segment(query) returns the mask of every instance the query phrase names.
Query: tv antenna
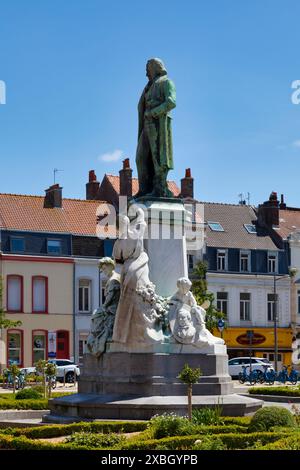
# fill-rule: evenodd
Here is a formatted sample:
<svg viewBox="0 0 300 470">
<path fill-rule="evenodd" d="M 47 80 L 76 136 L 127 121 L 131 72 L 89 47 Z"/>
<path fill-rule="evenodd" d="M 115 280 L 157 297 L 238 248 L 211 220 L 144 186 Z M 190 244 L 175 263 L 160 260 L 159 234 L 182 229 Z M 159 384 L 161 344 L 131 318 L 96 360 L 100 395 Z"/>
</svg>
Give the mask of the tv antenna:
<svg viewBox="0 0 300 470">
<path fill-rule="evenodd" d="M 54 180 L 54 184 L 56 184 L 56 174 L 57 172 L 61 172 L 65 170 L 59 170 L 61 169 L 54 168 L 53 172 Z"/>
</svg>

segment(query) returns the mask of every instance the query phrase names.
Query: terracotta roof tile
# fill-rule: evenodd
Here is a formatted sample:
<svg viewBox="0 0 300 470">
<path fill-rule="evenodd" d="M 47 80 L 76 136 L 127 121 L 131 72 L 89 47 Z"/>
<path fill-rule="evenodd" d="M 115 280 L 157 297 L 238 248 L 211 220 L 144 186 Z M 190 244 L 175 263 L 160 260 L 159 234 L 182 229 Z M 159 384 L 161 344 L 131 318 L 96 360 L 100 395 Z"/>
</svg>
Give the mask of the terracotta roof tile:
<svg viewBox="0 0 300 470">
<path fill-rule="evenodd" d="M 101 201 L 92 201 L 64 198 L 62 208 L 44 208 L 44 196 L 33 196 L 9 194 L 0 194 L 0 228 L 5 228 L 11 230 L 23 230 L 47 232 L 68 233 L 83 235 L 96 235 L 96 212 L 99 205 L 105 203 Z"/>
<path fill-rule="evenodd" d="M 117 194 L 121 193 L 120 192 L 120 177 L 116 175 L 106 174 L 106 176 L 110 182 Z M 177 185 L 174 181 L 168 181 L 168 186 L 169 190 L 173 193 L 175 197 L 179 196 L 180 192 L 180 190 Z M 132 190 L 134 196 L 139 190 L 139 187 L 138 178 L 134 177 L 132 179 Z"/>
<path fill-rule="evenodd" d="M 298 210 L 287 209 L 285 210 L 280 210 L 279 213 L 279 228 L 275 230 L 283 239 L 286 239 L 288 235 L 295 231 L 300 230 L 300 211 Z"/>
</svg>

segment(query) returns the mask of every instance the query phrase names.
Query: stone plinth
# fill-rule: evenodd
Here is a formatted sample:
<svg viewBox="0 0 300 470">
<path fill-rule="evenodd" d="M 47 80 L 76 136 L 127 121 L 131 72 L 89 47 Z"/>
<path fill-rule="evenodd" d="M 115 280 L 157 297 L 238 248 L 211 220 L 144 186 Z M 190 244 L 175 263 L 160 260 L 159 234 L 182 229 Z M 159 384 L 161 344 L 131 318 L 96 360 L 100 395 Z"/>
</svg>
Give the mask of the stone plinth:
<svg viewBox="0 0 300 470">
<path fill-rule="evenodd" d="M 143 204 L 147 209 L 145 216 L 147 223 L 147 231 L 144 238 L 144 246 L 149 258 L 149 276 L 151 281 L 155 284 L 157 294 L 167 297 L 173 295 L 176 290 L 176 284 L 179 277 L 188 277 L 187 259 L 186 240 L 184 230 L 185 222 L 187 219 L 187 213 L 181 200 L 145 199 L 138 200 L 138 203 Z"/>
<path fill-rule="evenodd" d="M 231 378 L 228 374 L 228 355 L 215 355 L 163 353 L 137 353 L 117 352 L 115 353 L 106 353 L 98 359 L 90 354 L 85 355 L 83 372 L 81 376 L 78 389 L 79 393 L 109 394 L 143 396 L 159 396 L 186 395 L 186 386 L 177 377 L 186 363 L 191 367 L 200 367 L 202 374 L 198 383 L 193 386 L 193 395 L 223 395 L 232 393 L 232 383 Z"/>
</svg>

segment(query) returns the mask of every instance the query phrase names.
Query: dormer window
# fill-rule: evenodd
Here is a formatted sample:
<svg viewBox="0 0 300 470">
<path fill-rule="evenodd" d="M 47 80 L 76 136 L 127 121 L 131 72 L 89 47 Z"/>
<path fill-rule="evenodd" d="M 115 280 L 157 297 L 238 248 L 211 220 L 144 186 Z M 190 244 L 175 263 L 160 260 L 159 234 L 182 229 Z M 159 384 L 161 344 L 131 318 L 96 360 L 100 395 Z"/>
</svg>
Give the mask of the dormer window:
<svg viewBox="0 0 300 470">
<path fill-rule="evenodd" d="M 227 250 L 218 249 L 217 252 L 217 270 L 220 271 L 226 271 L 227 269 Z"/>
<path fill-rule="evenodd" d="M 275 252 L 269 252 L 268 255 L 268 273 L 277 273 L 278 271 L 278 260 L 277 253 Z"/>
</svg>

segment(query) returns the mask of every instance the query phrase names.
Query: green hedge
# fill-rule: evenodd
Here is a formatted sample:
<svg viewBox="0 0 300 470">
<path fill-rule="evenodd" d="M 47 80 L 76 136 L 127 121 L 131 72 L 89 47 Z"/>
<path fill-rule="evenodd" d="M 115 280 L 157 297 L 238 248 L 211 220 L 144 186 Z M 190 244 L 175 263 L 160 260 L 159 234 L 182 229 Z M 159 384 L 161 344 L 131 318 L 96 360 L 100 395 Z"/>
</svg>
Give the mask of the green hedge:
<svg viewBox="0 0 300 470">
<path fill-rule="evenodd" d="M 16 400 L 10 400 L 0 399 L 0 410 L 7 410 L 11 409 L 20 410 L 28 409 L 33 410 L 47 410 L 48 408 L 48 399 L 41 399 L 27 400 L 27 399 L 15 401 Z"/>
<path fill-rule="evenodd" d="M 248 427 L 250 423 L 251 419 L 251 417 L 250 416 L 234 417 L 226 416 L 222 416 L 222 421 L 223 421 L 225 425 L 234 424 L 241 426 Z"/>
<path fill-rule="evenodd" d="M 296 397 L 300 397 L 300 390 L 298 387 L 296 388 L 289 386 L 280 386 L 276 387 L 255 387 L 249 388 L 249 394 L 264 395 L 286 396 Z"/>
<path fill-rule="evenodd" d="M 199 439 L 201 440 L 202 434 L 198 434 L 190 436 L 177 436 L 160 439 L 150 439 L 142 441 L 133 438 L 128 442 L 122 445 L 118 446 L 118 450 L 158 450 L 162 449 L 175 450 L 185 450 L 189 449 L 194 445 L 195 441 Z M 273 442 L 286 436 L 286 432 L 279 432 L 275 433 L 269 432 L 261 433 L 242 434 L 238 433 L 218 434 L 218 438 L 224 443 L 229 450 L 246 449 L 258 442 L 262 445 Z M 211 437 L 212 441 L 214 438 L 212 435 Z"/>
<path fill-rule="evenodd" d="M 49 409 L 48 403 L 48 399 L 40 398 L 42 399 L 30 399 L 16 400 L 16 397 L 11 393 L 7 393 L 5 394 L 0 394 L 0 410 L 11 409 L 19 410 L 23 409 L 40 410 L 45 410 Z M 60 397 L 73 394 L 69 392 L 56 392 L 52 394 L 51 399 Z"/>
<path fill-rule="evenodd" d="M 263 446 L 257 447 L 257 450 L 300 450 L 300 440 L 298 435 L 297 434 L 293 434 L 291 435 L 278 440 L 275 442 L 267 444 Z"/>
<path fill-rule="evenodd" d="M 70 435 L 75 432 L 83 431 L 95 433 L 102 433 L 104 434 L 112 432 L 122 432 L 127 433 L 143 431 L 147 428 L 147 421 L 142 422 L 96 422 L 88 423 L 86 422 L 63 425 L 49 425 L 42 427 L 22 428 L 6 429 L 0 432 L 4 434 L 8 434 L 15 437 L 22 436 L 35 439 L 57 437 Z"/>
</svg>

